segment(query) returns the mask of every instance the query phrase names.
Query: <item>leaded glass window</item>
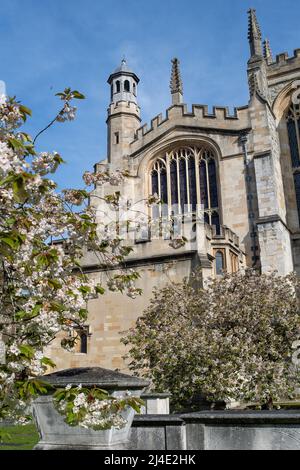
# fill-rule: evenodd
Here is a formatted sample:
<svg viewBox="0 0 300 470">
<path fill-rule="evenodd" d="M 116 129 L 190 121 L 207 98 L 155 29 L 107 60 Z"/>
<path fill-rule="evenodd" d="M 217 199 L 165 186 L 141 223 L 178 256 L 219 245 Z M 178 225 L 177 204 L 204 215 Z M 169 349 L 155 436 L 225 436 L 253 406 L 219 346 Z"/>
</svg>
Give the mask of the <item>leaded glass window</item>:
<svg viewBox="0 0 300 470">
<path fill-rule="evenodd" d="M 296 104 L 292 104 L 287 114 L 287 127 L 290 147 L 291 159 L 291 163 L 294 176 L 294 184 L 298 211 L 299 221 L 300 223 L 300 107 Z"/>
<path fill-rule="evenodd" d="M 224 257 L 222 252 L 221 251 L 217 251 L 215 255 L 216 271 L 216 275 L 219 276 L 223 275 L 224 273 L 225 268 L 224 263 Z"/>
<path fill-rule="evenodd" d="M 193 147 L 194 148 L 184 147 L 177 150 L 173 150 L 157 158 L 153 163 L 151 169 L 151 186 L 152 194 L 158 194 L 159 198 L 166 204 L 170 214 L 178 213 L 183 214 L 196 212 L 197 204 L 204 213 L 204 219 L 207 224 L 212 225 L 216 227 L 216 233 L 220 234 L 220 219 L 219 208 L 216 159 L 214 154 L 210 149 Z M 152 214 L 156 217 L 160 215 L 157 207 Z"/>
</svg>

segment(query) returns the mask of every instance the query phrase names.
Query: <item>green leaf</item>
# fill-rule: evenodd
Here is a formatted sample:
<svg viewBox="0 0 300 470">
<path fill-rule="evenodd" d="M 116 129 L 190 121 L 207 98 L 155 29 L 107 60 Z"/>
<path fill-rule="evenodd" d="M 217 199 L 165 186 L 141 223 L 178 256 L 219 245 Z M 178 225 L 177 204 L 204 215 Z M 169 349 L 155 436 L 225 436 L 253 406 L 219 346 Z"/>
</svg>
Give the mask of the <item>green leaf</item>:
<svg viewBox="0 0 300 470">
<path fill-rule="evenodd" d="M 39 303 L 37 304 L 36 304 L 32 311 L 30 315 L 30 318 L 32 318 L 36 317 L 39 313 L 42 307 L 42 305 L 43 304 Z"/>
<path fill-rule="evenodd" d="M 16 319 L 19 320 L 25 319 L 29 320 L 34 318 L 38 316 L 40 312 L 42 305 L 43 304 L 38 304 L 32 309 L 33 310 L 29 313 L 23 310 L 18 311 L 16 314 Z"/>
<path fill-rule="evenodd" d="M 80 285 L 79 291 L 83 294 L 89 294 L 91 292 L 91 288 L 88 286 L 82 285 L 81 287 Z"/>
<path fill-rule="evenodd" d="M 140 409 L 141 407 L 144 403 L 135 398 L 132 398 L 127 400 L 127 404 L 132 408 L 138 413 L 140 413 Z"/>
<path fill-rule="evenodd" d="M 27 312 L 23 310 L 21 310 L 17 312 L 15 316 L 17 320 L 21 320 L 27 316 Z"/>
<path fill-rule="evenodd" d="M 86 320 L 88 316 L 88 310 L 86 309 L 80 309 L 79 312 L 79 317 L 84 320 Z"/>
<path fill-rule="evenodd" d="M 6 244 L 12 248 L 13 249 L 15 249 L 17 247 L 16 242 L 16 240 L 12 238 L 6 237 L 0 237 L 0 241 Z"/>
<path fill-rule="evenodd" d="M 56 154 L 53 159 L 54 159 L 55 162 L 59 164 L 66 163 L 63 159 L 59 154 Z"/>
<path fill-rule="evenodd" d="M 21 112 L 26 114 L 30 116 L 32 116 L 32 111 L 30 109 L 23 105 L 20 105 L 19 108 Z"/>
<path fill-rule="evenodd" d="M 74 91 L 72 91 L 73 98 L 78 99 L 85 99 L 85 96 L 81 93 L 76 90 Z"/>
<path fill-rule="evenodd" d="M 25 147 L 24 146 L 23 142 L 21 142 L 21 141 L 14 138 L 9 138 L 8 141 L 10 145 L 14 150 L 17 150 Z"/>
<path fill-rule="evenodd" d="M 27 358 L 30 359 L 34 356 L 35 351 L 34 350 L 31 346 L 27 345 L 20 345 L 19 348 L 20 352 Z"/>
<path fill-rule="evenodd" d="M 26 190 L 25 187 L 24 179 L 23 175 L 19 175 L 14 181 L 12 185 L 13 192 L 16 202 L 23 203 L 28 199 L 29 195 Z"/>
<path fill-rule="evenodd" d="M 5 222 L 7 226 L 11 226 L 15 224 L 16 220 L 16 218 L 12 217 L 7 219 L 6 220 Z"/>
<path fill-rule="evenodd" d="M 50 303 L 52 310 L 56 311 L 57 312 L 61 313 L 65 311 L 65 305 L 60 302 L 54 301 Z"/>
<path fill-rule="evenodd" d="M 104 295 L 105 291 L 105 290 L 101 285 L 97 285 L 95 288 L 95 291 L 97 294 Z"/>
<path fill-rule="evenodd" d="M 56 365 L 50 358 L 44 357 L 43 357 L 41 361 L 42 364 L 48 366 L 52 367 L 52 368 L 56 367 Z"/>
<path fill-rule="evenodd" d="M 56 290 L 61 289 L 62 285 L 62 283 L 54 279 L 49 279 L 48 282 L 48 284 Z"/>
<path fill-rule="evenodd" d="M 38 391 L 40 394 L 44 394 L 48 393 L 49 388 L 49 384 L 48 384 L 45 382 L 37 380 L 33 380 L 32 382 L 31 380 L 31 384 L 33 388 L 35 395 Z"/>
</svg>

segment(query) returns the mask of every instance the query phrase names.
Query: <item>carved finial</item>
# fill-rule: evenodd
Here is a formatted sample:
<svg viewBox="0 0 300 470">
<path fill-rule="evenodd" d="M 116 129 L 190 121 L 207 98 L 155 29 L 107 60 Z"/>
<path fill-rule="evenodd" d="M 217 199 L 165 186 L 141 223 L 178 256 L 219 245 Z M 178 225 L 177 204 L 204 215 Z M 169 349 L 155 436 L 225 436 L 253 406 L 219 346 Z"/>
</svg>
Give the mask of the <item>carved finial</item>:
<svg viewBox="0 0 300 470">
<path fill-rule="evenodd" d="M 180 71 L 179 64 L 180 64 L 179 59 L 175 58 L 172 61 L 172 68 L 170 86 L 172 97 L 173 104 L 177 104 L 182 103 L 183 93 L 183 88 Z"/>
<path fill-rule="evenodd" d="M 256 10 L 251 8 L 248 12 L 249 18 L 249 22 L 248 37 L 250 46 L 251 56 L 251 57 L 258 56 L 262 57 L 263 56 L 262 45 L 261 41 L 262 39 L 261 31 L 257 20 L 256 14 Z"/>
<path fill-rule="evenodd" d="M 271 48 L 270 43 L 268 39 L 267 38 L 264 42 L 264 58 L 265 58 L 268 65 L 272 63 L 273 63 L 273 57 Z"/>
</svg>

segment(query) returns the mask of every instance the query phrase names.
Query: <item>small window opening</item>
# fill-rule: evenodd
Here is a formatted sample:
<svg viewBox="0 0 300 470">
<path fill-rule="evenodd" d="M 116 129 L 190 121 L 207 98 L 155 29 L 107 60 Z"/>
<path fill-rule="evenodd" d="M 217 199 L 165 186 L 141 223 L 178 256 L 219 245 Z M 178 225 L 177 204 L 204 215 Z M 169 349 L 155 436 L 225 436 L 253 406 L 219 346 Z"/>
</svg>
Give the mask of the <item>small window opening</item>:
<svg viewBox="0 0 300 470">
<path fill-rule="evenodd" d="M 75 330 L 76 340 L 75 347 L 75 351 L 76 353 L 87 354 L 88 352 L 88 339 L 89 335 L 88 331 L 88 327 L 86 328 L 79 328 Z"/>
<path fill-rule="evenodd" d="M 118 81 L 120 80 L 116 81 L 116 92 L 119 93 L 120 93 L 121 89 L 120 85 L 120 81 Z"/>
<path fill-rule="evenodd" d="M 120 139 L 119 132 L 117 132 L 113 135 L 115 135 L 115 144 L 118 145 L 120 141 Z"/>
<path fill-rule="evenodd" d="M 87 354 L 87 334 L 86 332 L 82 332 L 80 336 L 80 352 L 84 354 Z"/>
<path fill-rule="evenodd" d="M 224 267 L 225 269 L 224 262 L 224 256 L 222 252 L 220 251 L 218 251 L 215 256 L 216 268 L 216 275 L 218 276 L 222 276 L 224 273 Z"/>
<path fill-rule="evenodd" d="M 130 92 L 130 82 L 127 80 L 125 80 L 124 85 L 124 91 L 126 92 Z"/>
</svg>

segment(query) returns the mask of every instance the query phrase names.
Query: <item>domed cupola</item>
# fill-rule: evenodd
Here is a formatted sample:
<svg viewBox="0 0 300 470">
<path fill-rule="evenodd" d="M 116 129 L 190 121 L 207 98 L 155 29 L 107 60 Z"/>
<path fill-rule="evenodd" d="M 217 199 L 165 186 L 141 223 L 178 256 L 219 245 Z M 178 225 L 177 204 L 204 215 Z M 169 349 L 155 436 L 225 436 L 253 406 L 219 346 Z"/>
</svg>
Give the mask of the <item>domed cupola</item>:
<svg viewBox="0 0 300 470">
<path fill-rule="evenodd" d="M 116 103 L 122 101 L 132 102 L 137 104 L 137 86 L 139 82 L 139 78 L 137 76 L 134 72 L 130 70 L 125 59 L 123 59 L 120 66 L 109 76 L 108 82 L 111 87 L 111 103 Z"/>
</svg>

